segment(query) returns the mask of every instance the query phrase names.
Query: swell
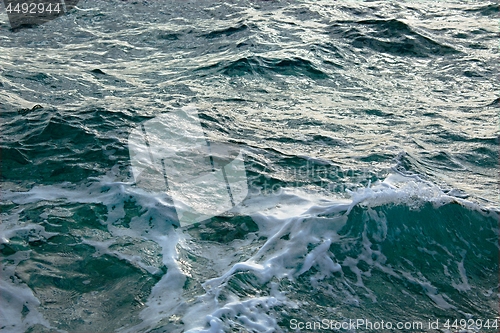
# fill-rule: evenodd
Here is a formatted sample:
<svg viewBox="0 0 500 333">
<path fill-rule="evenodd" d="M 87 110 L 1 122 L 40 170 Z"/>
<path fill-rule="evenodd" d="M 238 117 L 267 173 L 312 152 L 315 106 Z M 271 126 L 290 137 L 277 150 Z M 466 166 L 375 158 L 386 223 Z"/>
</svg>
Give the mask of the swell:
<svg viewBox="0 0 500 333">
<path fill-rule="evenodd" d="M 265 76 L 284 75 L 305 76 L 314 79 L 325 79 L 329 76 L 309 60 L 299 57 L 286 58 L 282 59 L 278 58 L 268 58 L 260 56 L 248 56 L 229 61 L 220 61 L 214 64 L 197 68 L 197 71 L 216 71 L 228 76 L 258 75 Z"/>
<path fill-rule="evenodd" d="M 498 284 L 498 222 L 499 216 L 498 212 L 466 208 L 455 201 L 438 207 L 428 202 L 419 209 L 413 209 L 407 205 L 385 205 L 373 208 L 356 207 L 351 212 L 345 226 L 339 233 L 341 240 L 331 245 L 330 249 L 338 261 L 346 264 L 349 268 L 344 270 L 346 278 L 355 284 L 358 279 L 356 267 L 361 273 L 361 279 L 368 289 L 372 289 L 379 297 L 378 309 L 389 308 L 394 309 L 391 303 L 394 299 L 409 303 L 415 302 L 408 296 L 404 296 L 403 290 L 407 288 L 414 291 L 411 296 L 418 299 L 413 309 L 418 313 L 429 313 L 427 307 L 431 303 L 438 308 L 438 313 L 444 314 L 448 303 L 450 308 L 468 313 L 495 316 L 495 297 L 487 296 L 489 290 Z M 434 296 L 445 293 L 445 302 L 437 302 Z M 354 266 L 349 258 L 358 258 Z M 426 289 L 427 285 L 433 286 L 436 290 Z M 377 279 L 371 277 L 376 270 Z M 396 289 L 388 288 L 388 284 Z M 463 302 L 464 298 L 470 301 Z"/>
<path fill-rule="evenodd" d="M 414 30 L 408 24 L 396 19 L 368 19 L 370 20 L 348 21 L 333 24 L 328 30 L 329 35 L 334 39 L 338 39 L 346 40 L 354 47 L 358 49 L 369 49 L 372 51 L 400 56 L 427 57 L 438 55 L 440 56 L 459 53 L 460 52 L 451 46 L 441 43 Z"/>
<path fill-rule="evenodd" d="M 69 181 L 77 183 L 91 177 L 105 173 L 118 163 L 124 165 L 128 163 L 128 150 L 126 144 L 129 128 L 134 122 L 134 117 L 125 112 L 111 112 L 100 108 L 83 110 L 74 113 L 59 111 L 53 108 L 41 108 L 22 116 L 12 113 L 5 115 L 5 131 L 2 136 L 1 148 L 2 166 L 2 178 L 11 181 L 25 181 L 48 184 Z"/>
</svg>

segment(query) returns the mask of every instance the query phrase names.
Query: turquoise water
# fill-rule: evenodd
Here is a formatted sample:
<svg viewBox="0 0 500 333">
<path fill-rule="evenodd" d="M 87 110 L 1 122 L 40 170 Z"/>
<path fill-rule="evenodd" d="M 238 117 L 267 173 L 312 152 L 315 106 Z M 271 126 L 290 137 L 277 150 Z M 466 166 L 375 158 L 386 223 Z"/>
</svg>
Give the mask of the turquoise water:
<svg viewBox="0 0 500 333">
<path fill-rule="evenodd" d="M 499 279 L 498 115 L 499 87 L 496 71 L 498 46 L 498 5 L 488 2 L 407 2 L 251 1 L 239 2 L 111 1 L 82 1 L 66 15 L 39 26 L 12 31 L 4 11 L 0 15 L 0 85 L 2 190 L 0 236 L 0 330 L 7 332 L 373 332 L 498 331 Z M 243 153 L 249 194 L 230 211 L 186 227 L 178 227 L 178 213 L 168 193 L 155 187 L 164 179 L 151 173 L 148 189 L 139 185 L 132 172 L 129 135 L 143 123 L 186 106 L 196 107 L 205 136 L 212 142 L 235 146 Z M 358 320 L 391 323 L 392 327 L 333 326 Z M 397 329 L 397 323 L 422 323 L 422 327 Z"/>
</svg>

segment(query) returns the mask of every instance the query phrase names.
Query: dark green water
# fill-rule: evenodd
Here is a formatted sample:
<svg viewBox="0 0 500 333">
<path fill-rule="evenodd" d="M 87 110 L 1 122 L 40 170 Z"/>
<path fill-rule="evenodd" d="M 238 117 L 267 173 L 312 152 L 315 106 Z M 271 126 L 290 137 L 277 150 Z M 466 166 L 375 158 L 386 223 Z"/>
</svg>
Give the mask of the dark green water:
<svg viewBox="0 0 500 333">
<path fill-rule="evenodd" d="M 410 332 L 498 331 L 499 282 L 498 111 L 498 4 L 476 1 L 428 2 L 230 1 L 88 1 L 81 1 L 68 14 L 39 26 L 11 31 L 4 9 L 0 15 L 0 134 L 2 190 L 0 236 L 0 331 L 5 332 Z M 189 105 L 196 107 L 204 134 L 212 143 L 235 146 L 243 153 L 248 195 L 231 210 L 186 227 L 178 227 L 179 208 L 162 188 L 164 180 L 160 173 L 141 175 L 146 188 L 134 178 L 130 135 L 144 124 Z M 359 320 L 390 323 L 392 327 L 343 326 L 337 331 L 333 325 Z M 397 324 L 422 323 L 422 327 L 397 329 Z"/>
</svg>

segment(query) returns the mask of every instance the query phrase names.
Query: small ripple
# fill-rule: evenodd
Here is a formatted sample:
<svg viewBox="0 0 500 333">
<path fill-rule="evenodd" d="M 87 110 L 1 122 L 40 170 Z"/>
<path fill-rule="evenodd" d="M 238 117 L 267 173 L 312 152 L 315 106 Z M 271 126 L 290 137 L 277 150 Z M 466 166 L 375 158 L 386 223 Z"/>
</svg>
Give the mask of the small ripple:
<svg viewBox="0 0 500 333">
<path fill-rule="evenodd" d="M 218 30 L 211 31 L 210 33 L 204 34 L 201 36 L 209 39 L 218 38 L 223 36 L 227 37 L 239 32 L 245 31 L 249 28 L 248 25 L 244 24 L 240 24 L 240 25 L 230 27 Z"/>
<path fill-rule="evenodd" d="M 492 4 L 494 3 L 476 8 L 474 8 L 464 9 L 465 12 L 479 13 L 480 15 L 487 16 L 498 16 L 499 11 L 499 7 L 498 4 Z"/>
</svg>

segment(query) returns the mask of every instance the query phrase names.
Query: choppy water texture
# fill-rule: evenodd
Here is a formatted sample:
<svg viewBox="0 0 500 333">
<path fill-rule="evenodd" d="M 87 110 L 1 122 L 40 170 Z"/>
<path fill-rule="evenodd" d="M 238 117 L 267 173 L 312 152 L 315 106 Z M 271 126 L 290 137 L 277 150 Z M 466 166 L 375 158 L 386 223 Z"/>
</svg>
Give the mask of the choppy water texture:
<svg viewBox="0 0 500 333">
<path fill-rule="evenodd" d="M 0 24 L 0 85 L 2 188 L 0 306 L 0 330 L 6 332 L 293 332 L 292 322 L 360 319 L 395 322 L 458 319 L 498 320 L 498 238 L 499 200 L 497 187 L 499 86 L 495 70 L 498 59 L 498 5 L 488 2 L 435 2 L 223 1 L 81 1 L 69 14 L 38 27 L 11 31 L 4 10 Z M 206 135 L 213 141 L 237 145 L 244 151 L 250 195 L 232 211 L 190 228 L 174 228 L 175 211 L 164 194 L 138 188 L 132 179 L 127 141 L 129 133 L 142 122 L 184 105 L 196 105 Z M 469 327 L 469 331 L 498 331 L 494 328 Z"/>
</svg>

